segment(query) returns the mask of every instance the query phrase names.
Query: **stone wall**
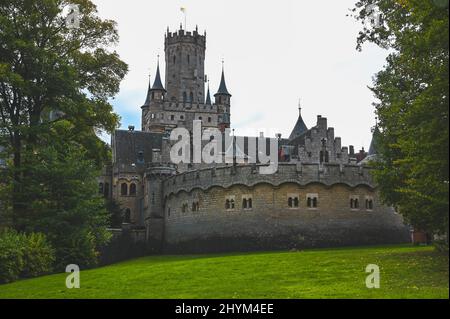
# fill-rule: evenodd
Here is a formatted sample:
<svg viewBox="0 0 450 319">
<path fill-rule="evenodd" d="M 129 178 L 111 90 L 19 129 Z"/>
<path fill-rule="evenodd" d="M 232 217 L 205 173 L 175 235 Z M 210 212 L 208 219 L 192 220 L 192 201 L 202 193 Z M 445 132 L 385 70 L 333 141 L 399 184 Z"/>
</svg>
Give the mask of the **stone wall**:
<svg viewBox="0 0 450 319">
<path fill-rule="evenodd" d="M 281 165 L 278 174 L 270 175 L 254 174 L 254 167 L 248 166 L 218 168 L 186 173 L 172 177 L 164 182 L 165 204 L 165 213 L 164 246 L 166 252 L 202 252 L 236 250 L 256 250 L 355 245 L 382 244 L 406 242 L 410 239 L 408 227 L 404 226 L 400 215 L 382 204 L 372 184 L 369 169 L 356 166 L 314 165 L 292 165 Z M 351 209 L 349 200 L 359 198 L 359 207 Z M 298 198 L 298 207 L 289 207 L 289 198 Z M 308 207 L 308 198 L 317 198 L 317 207 Z M 245 209 L 243 205 L 243 198 L 252 200 L 252 207 Z M 234 201 L 234 208 L 226 208 L 226 199 Z M 372 200 L 372 207 L 366 208 L 365 199 Z"/>
</svg>

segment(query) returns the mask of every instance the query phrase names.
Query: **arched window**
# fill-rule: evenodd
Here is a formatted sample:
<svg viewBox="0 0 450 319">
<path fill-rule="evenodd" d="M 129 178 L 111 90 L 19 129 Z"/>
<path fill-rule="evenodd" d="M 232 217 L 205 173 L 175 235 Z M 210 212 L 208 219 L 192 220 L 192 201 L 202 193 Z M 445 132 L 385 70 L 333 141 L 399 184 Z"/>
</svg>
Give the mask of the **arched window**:
<svg viewBox="0 0 450 319">
<path fill-rule="evenodd" d="M 316 197 L 314 197 L 312 201 L 312 204 L 313 208 L 317 208 L 318 202 L 318 201 Z"/>
<path fill-rule="evenodd" d="M 312 206 L 312 201 L 311 197 L 308 197 L 307 200 L 307 205 L 310 209 Z"/>
<path fill-rule="evenodd" d="M 354 200 L 352 197 L 350 200 L 350 208 L 352 208 L 353 210 L 354 206 Z"/>
<path fill-rule="evenodd" d="M 354 208 L 359 208 L 359 201 L 360 200 L 356 199 L 354 201 Z"/>
<path fill-rule="evenodd" d="M 369 200 L 369 209 L 373 209 L 373 200 Z"/>
<path fill-rule="evenodd" d="M 104 197 L 107 198 L 109 197 L 109 183 L 105 183 L 104 186 Z"/>
<path fill-rule="evenodd" d="M 185 92 L 183 92 L 183 102 L 186 102 L 187 100 L 187 93 Z"/>
<path fill-rule="evenodd" d="M 252 209 L 252 198 L 249 198 L 248 201 L 248 208 L 251 209 Z"/>
<path fill-rule="evenodd" d="M 247 207 L 247 200 L 248 199 L 244 198 L 242 204 L 242 206 L 245 210 Z"/>
<path fill-rule="evenodd" d="M 235 200 L 233 199 L 232 198 L 230 202 L 231 208 L 232 209 L 236 208 L 235 207 Z"/>
<path fill-rule="evenodd" d="M 104 190 L 104 186 L 103 183 L 99 183 L 99 194 L 103 194 Z"/>
<path fill-rule="evenodd" d="M 128 194 L 128 185 L 126 183 L 122 183 L 121 186 L 121 196 L 127 196 Z"/>
<path fill-rule="evenodd" d="M 299 207 L 299 201 L 298 197 L 295 197 L 294 200 L 294 207 Z"/>
<path fill-rule="evenodd" d="M 194 93 L 192 92 L 190 92 L 190 102 L 193 102 L 194 100 Z"/>
<path fill-rule="evenodd" d="M 131 211 L 128 207 L 125 212 L 124 221 L 124 223 L 131 223 Z"/>
<path fill-rule="evenodd" d="M 293 207 L 293 201 L 292 197 L 289 197 L 288 201 L 288 205 L 289 207 Z"/>
<path fill-rule="evenodd" d="M 188 53 L 187 58 L 187 63 L 190 64 L 190 56 Z"/>
<path fill-rule="evenodd" d="M 136 185 L 135 183 L 131 183 L 130 186 L 130 196 L 136 196 Z"/>
<path fill-rule="evenodd" d="M 230 209 L 231 205 L 230 207 L 230 200 L 228 199 L 226 199 L 225 207 L 227 210 Z"/>
</svg>

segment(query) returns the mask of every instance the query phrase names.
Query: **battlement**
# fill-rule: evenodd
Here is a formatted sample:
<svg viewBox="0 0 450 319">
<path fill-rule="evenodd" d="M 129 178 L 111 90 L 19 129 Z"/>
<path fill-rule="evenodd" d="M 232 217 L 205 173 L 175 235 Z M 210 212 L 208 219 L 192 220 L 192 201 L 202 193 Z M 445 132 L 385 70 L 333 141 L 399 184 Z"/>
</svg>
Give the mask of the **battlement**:
<svg viewBox="0 0 450 319">
<path fill-rule="evenodd" d="M 189 192 L 196 188 L 206 190 L 215 187 L 228 188 L 234 185 L 244 185 L 252 187 L 258 184 L 265 183 L 275 186 L 279 186 L 286 183 L 292 183 L 304 186 L 314 183 L 318 183 L 327 186 L 331 186 L 337 184 L 342 184 L 352 187 L 363 185 L 373 189 L 375 186 L 370 172 L 371 168 L 366 166 L 337 164 L 325 164 L 321 165 L 312 163 L 279 163 L 279 165 L 277 173 L 267 175 L 259 174 L 259 165 L 252 165 L 224 166 L 213 168 L 206 168 L 187 172 L 175 175 L 170 177 L 164 181 L 164 195 L 176 194 L 182 191 Z"/>
<path fill-rule="evenodd" d="M 204 48 L 206 47 L 206 31 L 204 35 L 200 35 L 197 30 L 192 31 L 186 31 L 182 29 L 181 29 L 175 32 L 167 32 L 165 38 L 165 45 L 166 47 L 170 45 L 177 44 L 181 42 L 184 43 L 190 43 L 201 46 Z"/>
</svg>

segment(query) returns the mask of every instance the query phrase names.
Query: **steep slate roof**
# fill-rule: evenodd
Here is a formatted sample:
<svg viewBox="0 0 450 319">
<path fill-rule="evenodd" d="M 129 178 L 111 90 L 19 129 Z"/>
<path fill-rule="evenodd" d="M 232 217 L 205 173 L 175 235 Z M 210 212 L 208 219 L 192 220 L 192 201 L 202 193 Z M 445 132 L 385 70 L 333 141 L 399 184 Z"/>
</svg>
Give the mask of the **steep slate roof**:
<svg viewBox="0 0 450 319">
<path fill-rule="evenodd" d="M 114 161 L 119 164 L 129 165 L 138 163 L 138 158 L 139 152 L 143 151 L 143 158 L 145 163 L 150 163 L 152 160 L 152 149 L 161 149 L 162 145 L 162 140 L 163 134 L 159 133 L 152 133 L 139 131 L 119 130 L 115 130 L 113 137 Z"/>
<path fill-rule="evenodd" d="M 211 105 L 211 99 L 210 92 L 209 83 L 208 85 L 207 94 L 206 98 L 205 105 Z"/>
<path fill-rule="evenodd" d="M 372 155 L 376 155 L 378 152 L 377 146 L 380 133 L 378 126 L 379 125 L 376 125 L 373 132 L 371 143 L 369 149 L 368 155 L 370 156 Z"/>
<path fill-rule="evenodd" d="M 290 140 L 292 140 L 304 134 L 308 129 L 302 118 L 301 113 L 299 113 L 299 116 L 297 122 L 294 127 L 289 137 Z"/>
<path fill-rule="evenodd" d="M 226 85 L 224 73 L 224 71 L 222 68 L 222 73 L 221 80 L 218 91 L 215 95 L 226 95 L 231 96 L 231 95 L 228 91 Z"/>
<path fill-rule="evenodd" d="M 148 107 L 150 105 L 151 97 L 151 81 L 149 77 L 149 82 L 147 94 L 145 102 L 143 106 L 141 107 Z"/>
<path fill-rule="evenodd" d="M 159 63 L 158 63 L 156 76 L 155 79 L 154 83 L 151 90 L 161 90 L 166 91 L 163 85 L 161 80 L 160 73 Z"/>
</svg>

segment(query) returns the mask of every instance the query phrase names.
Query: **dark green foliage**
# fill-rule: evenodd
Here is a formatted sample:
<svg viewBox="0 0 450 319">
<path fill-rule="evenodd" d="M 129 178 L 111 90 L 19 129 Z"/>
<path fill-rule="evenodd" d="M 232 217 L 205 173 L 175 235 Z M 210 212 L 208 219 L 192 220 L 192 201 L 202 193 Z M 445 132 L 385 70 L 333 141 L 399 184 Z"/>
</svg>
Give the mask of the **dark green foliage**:
<svg viewBox="0 0 450 319">
<path fill-rule="evenodd" d="M 28 235 L 18 233 L 13 230 L 6 229 L 0 232 L 0 283 L 7 283 L 21 278 L 38 276 L 51 272 L 53 268 L 53 264 L 55 260 L 54 251 L 47 240 L 45 235 L 40 233 L 32 233 Z"/>
<path fill-rule="evenodd" d="M 372 3 L 380 10 L 383 24 L 373 27 L 365 27 L 358 37 L 358 49 L 366 41 L 373 42 L 381 47 L 391 49 L 383 70 L 376 74 L 372 90 L 379 101 L 375 105 L 379 120 L 380 132 L 377 145 L 379 155 L 376 164 L 375 178 L 379 186 L 381 195 L 385 202 L 395 206 L 408 222 L 417 229 L 426 231 L 432 234 L 444 234 L 448 232 L 449 200 L 449 115 L 449 20 L 448 1 L 424 0 L 361 0 L 356 5 L 354 11 L 358 20 L 365 21 L 371 17 L 366 7 Z"/>
<path fill-rule="evenodd" d="M 76 263 L 85 267 L 96 265 L 99 247 L 108 241 L 108 216 L 103 199 L 98 196 L 96 179 L 103 164 L 109 160 L 110 148 L 96 136 L 101 131 L 111 132 L 117 127 L 119 118 L 108 101 L 119 91 L 120 83 L 129 68 L 110 47 L 118 43 L 118 34 L 115 21 L 99 19 L 95 4 L 88 0 L 6 0 L 0 2 L 0 144 L 5 147 L 2 157 L 8 159 L 7 168 L 0 171 L 2 178 L 0 182 L 0 222 L 22 232 L 44 232 L 55 249 L 57 258 L 56 266 L 59 271 L 68 263 Z M 66 24 L 67 8 L 71 4 L 79 5 L 80 19 L 79 28 L 71 28 Z"/>
</svg>

